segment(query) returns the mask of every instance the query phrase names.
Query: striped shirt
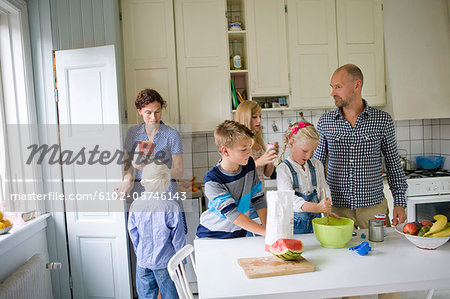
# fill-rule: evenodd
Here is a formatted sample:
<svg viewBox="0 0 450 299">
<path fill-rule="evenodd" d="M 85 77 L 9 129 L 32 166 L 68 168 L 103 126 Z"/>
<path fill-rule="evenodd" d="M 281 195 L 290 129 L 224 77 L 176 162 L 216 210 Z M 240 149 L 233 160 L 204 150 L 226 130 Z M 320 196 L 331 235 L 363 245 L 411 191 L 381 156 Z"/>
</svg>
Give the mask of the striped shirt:
<svg viewBox="0 0 450 299">
<path fill-rule="evenodd" d="M 205 189 L 204 193 L 209 202 L 207 210 L 201 215 L 199 224 L 196 235 L 200 238 L 206 237 L 215 238 L 225 238 L 244 237 L 247 231 L 232 223 L 241 213 L 249 216 L 250 201 L 255 209 L 259 210 L 267 207 L 264 192 L 262 188 L 262 184 L 258 177 L 254 161 L 251 156 L 246 166 L 241 165 L 237 171 L 232 173 L 225 171 L 219 163 L 210 170 L 204 177 Z"/>
<path fill-rule="evenodd" d="M 331 190 L 333 205 L 353 209 L 377 205 L 384 199 L 382 175 L 382 155 L 384 156 L 389 186 L 392 192 L 395 206 L 406 206 L 405 198 L 407 187 L 405 175 L 401 165 L 397 149 L 394 124 L 391 116 L 387 113 L 369 106 L 364 99 L 365 110 L 359 115 L 353 128 L 343 116 L 340 107 L 321 116 L 317 127 L 320 134 L 320 139 L 318 147 L 315 152 L 314 157 L 320 160 L 325 165 L 328 156 L 327 173 L 327 182 Z"/>
</svg>

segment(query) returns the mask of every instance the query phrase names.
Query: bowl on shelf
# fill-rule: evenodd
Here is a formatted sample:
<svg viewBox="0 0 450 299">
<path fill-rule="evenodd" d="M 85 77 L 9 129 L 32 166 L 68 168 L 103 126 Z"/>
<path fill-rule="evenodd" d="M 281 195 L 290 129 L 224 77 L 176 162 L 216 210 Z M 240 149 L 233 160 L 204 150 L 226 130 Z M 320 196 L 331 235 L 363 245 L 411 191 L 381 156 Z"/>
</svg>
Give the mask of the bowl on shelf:
<svg viewBox="0 0 450 299">
<path fill-rule="evenodd" d="M 350 219 L 342 217 L 339 219 L 333 217 L 329 217 L 329 225 L 327 225 L 327 220 L 326 216 L 321 218 L 316 218 L 312 220 L 314 234 L 323 247 L 332 248 L 343 248 L 348 242 L 351 239 L 354 227 L 354 222 Z"/>
<path fill-rule="evenodd" d="M 412 243 L 421 249 L 433 250 L 446 243 L 450 238 L 450 237 L 424 237 L 412 235 L 407 234 L 403 233 L 403 226 L 407 223 L 403 223 L 396 226 L 395 229 L 396 232 L 402 235 Z"/>
<path fill-rule="evenodd" d="M 417 156 L 416 159 L 417 166 L 422 169 L 436 169 L 441 167 L 444 162 L 445 158 L 441 156 Z"/>
</svg>

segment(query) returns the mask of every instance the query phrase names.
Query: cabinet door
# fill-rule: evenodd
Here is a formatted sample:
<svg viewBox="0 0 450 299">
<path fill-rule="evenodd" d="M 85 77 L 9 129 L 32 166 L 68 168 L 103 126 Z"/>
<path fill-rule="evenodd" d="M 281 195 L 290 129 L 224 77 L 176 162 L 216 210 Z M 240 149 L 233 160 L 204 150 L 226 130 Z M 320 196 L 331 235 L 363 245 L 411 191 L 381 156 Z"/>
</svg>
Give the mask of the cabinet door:
<svg viewBox="0 0 450 299">
<path fill-rule="evenodd" d="M 176 39 L 177 45 L 179 98 L 181 123 L 191 127 L 194 132 L 213 130 L 222 121 L 230 118 L 230 89 L 228 63 L 227 25 L 225 13 L 225 0 L 175 0 Z"/>
<path fill-rule="evenodd" d="M 383 34 L 383 26 L 382 5 L 381 0 L 336 0 L 339 59 L 339 65 L 350 63 L 358 65 L 362 70 L 364 77 L 362 96 L 372 105 L 385 105 L 385 76 L 384 57 Z"/>
<path fill-rule="evenodd" d="M 331 76 L 336 68 L 338 63 L 337 52 L 335 2 L 334 0 L 288 0 L 288 10 L 289 52 L 292 96 L 291 97 L 291 107 L 305 108 L 334 107 L 334 103 L 330 97 L 330 90 L 329 86 Z"/>
<path fill-rule="evenodd" d="M 139 91 L 145 88 L 156 89 L 167 102 L 167 110 L 163 111 L 163 120 L 167 123 L 178 123 L 178 102 L 174 26 L 173 7 L 172 0 L 122 0 L 122 23 L 124 46 L 124 56 L 127 110 L 129 124 L 135 124 L 143 121 L 137 112 L 134 103 Z"/>
<path fill-rule="evenodd" d="M 249 65 L 250 89 L 252 96 L 288 95 L 289 91 L 287 53 L 286 30 L 284 0 L 250 0 L 246 2 L 246 11 L 248 39 L 248 47 L 249 51 L 248 55 Z"/>
</svg>

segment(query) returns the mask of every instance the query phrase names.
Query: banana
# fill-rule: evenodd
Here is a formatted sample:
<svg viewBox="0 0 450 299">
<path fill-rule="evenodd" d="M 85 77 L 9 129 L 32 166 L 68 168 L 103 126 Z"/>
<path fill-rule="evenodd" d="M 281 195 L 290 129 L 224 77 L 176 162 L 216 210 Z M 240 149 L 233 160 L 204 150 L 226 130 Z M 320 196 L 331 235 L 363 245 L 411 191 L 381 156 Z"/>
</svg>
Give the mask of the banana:
<svg viewBox="0 0 450 299">
<path fill-rule="evenodd" d="M 440 215 L 438 214 L 433 217 L 436 221 L 428 232 L 424 234 L 424 237 L 428 236 L 435 233 L 439 232 L 444 229 L 447 224 L 447 217 L 444 215 Z"/>
<path fill-rule="evenodd" d="M 446 237 L 450 236 L 450 228 L 447 228 L 438 232 L 428 236 L 429 237 Z"/>
</svg>

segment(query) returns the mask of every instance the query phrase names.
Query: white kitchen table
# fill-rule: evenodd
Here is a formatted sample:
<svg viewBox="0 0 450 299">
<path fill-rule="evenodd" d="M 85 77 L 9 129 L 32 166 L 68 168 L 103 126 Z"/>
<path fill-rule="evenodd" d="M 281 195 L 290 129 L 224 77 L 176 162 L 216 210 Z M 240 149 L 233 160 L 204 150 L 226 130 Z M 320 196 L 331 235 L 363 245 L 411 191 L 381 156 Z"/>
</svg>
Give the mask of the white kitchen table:
<svg viewBox="0 0 450 299">
<path fill-rule="evenodd" d="M 368 230 L 358 231 L 358 236 L 352 238 L 345 248 L 337 249 L 331 249 L 322 247 L 313 234 L 294 235 L 294 238 L 300 239 L 304 244 L 305 250 L 302 256 L 315 266 L 315 272 L 252 279 L 248 279 L 243 270 L 238 264 L 237 258 L 260 257 L 272 254 L 264 252 L 264 237 L 253 237 L 221 240 L 215 239 L 198 239 L 194 240 L 197 269 L 198 289 L 200 298 L 297 298 L 321 298 L 396 292 L 446 288 L 450 285 L 450 241 L 435 250 L 423 250 L 416 247 L 403 236 L 395 232 L 392 228 L 388 228 L 384 242 L 376 243 L 370 242 L 372 249 L 369 255 L 361 256 L 347 248 L 360 244 L 368 239 L 361 239 L 360 233 Z"/>
</svg>

